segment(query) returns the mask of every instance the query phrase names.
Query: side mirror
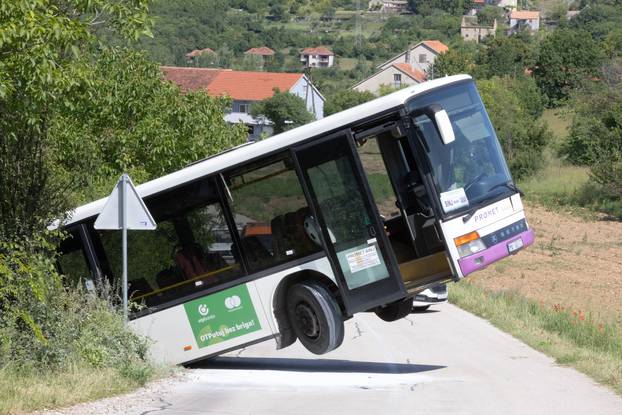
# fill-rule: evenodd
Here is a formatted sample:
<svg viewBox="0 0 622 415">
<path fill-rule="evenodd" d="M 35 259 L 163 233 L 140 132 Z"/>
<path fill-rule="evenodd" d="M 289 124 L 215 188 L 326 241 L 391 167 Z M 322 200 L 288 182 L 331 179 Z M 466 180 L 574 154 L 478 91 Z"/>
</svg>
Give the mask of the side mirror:
<svg viewBox="0 0 622 415">
<path fill-rule="evenodd" d="M 452 143 L 455 139 L 454 131 L 447 113 L 439 104 L 432 104 L 428 106 L 414 111 L 410 116 L 416 117 L 422 115 L 426 115 L 432 122 L 436 128 L 443 143 L 445 145 Z"/>
<path fill-rule="evenodd" d="M 438 130 L 443 144 L 447 145 L 455 140 L 455 134 L 446 110 L 442 109 L 434 114 L 435 119 Z"/>
</svg>

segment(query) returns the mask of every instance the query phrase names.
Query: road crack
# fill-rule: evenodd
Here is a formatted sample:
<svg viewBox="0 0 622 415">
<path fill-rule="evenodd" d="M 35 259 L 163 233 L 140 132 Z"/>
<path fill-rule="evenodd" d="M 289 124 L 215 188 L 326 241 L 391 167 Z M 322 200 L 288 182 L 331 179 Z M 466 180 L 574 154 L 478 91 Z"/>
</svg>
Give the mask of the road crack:
<svg viewBox="0 0 622 415">
<path fill-rule="evenodd" d="M 365 333 L 361 330 L 358 322 L 354 322 L 355 326 L 356 333 L 354 337 L 352 337 L 353 340 L 359 337 L 360 337 Z"/>
<path fill-rule="evenodd" d="M 173 406 L 172 403 L 166 401 L 162 398 L 158 398 L 158 399 L 162 404 L 160 407 L 143 412 L 139 415 L 146 415 L 152 413 L 164 411 L 168 409 Z"/>
</svg>

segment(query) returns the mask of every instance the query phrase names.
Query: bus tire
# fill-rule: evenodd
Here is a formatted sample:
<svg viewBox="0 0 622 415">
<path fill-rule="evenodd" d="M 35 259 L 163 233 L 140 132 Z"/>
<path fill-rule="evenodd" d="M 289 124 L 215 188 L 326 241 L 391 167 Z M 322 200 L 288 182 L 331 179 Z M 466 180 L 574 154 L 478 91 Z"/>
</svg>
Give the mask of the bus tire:
<svg viewBox="0 0 622 415">
<path fill-rule="evenodd" d="M 401 300 L 385 305 L 387 306 L 377 308 L 375 312 L 378 317 L 384 321 L 390 322 L 398 320 L 403 318 L 410 314 L 413 308 L 412 303 L 412 298 L 409 298 Z"/>
<path fill-rule="evenodd" d="M 333 350 L 340 346 L 344 337 L 344 328 L 342 316 L 339 306 L 326 288 L 318 283 L 310 282 L 305 282 L 291 286 L 288 291 L 287 310 L 290 323 L 297 337 L 307 350 L 315 354 L 324 354 Z"/>
</svg>

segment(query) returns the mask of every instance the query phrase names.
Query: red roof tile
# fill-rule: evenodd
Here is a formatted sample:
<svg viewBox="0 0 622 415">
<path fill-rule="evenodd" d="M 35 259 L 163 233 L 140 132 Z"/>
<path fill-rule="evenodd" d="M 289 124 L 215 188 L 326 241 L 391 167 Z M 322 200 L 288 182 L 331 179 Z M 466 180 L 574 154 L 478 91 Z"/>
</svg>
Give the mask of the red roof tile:
<svg viewBox="0 0 622 415">
<path fill-rule="evenodd" d="M 302 54 L 307 55 L 323 55 L 327 56 L 334 55 L 332 51 L 325 47 L 317 47 L 313 48 L 305 48 L 302 52 Z"/>
<path fill-rule="evenodd" d="M 196 57 L 206 53 L 214 54 L 215 52 L 210 48 L 205 48 L 203 49 L 197 49 L 190 52 L 186 54 L 186 57 L 189 58 Z"/>
<path fill-rule="evenodd" d="M 528 11 L 522 10 L 524 11 L 512 11 L 510 14 L 510 19 L 524 20 L 533 19 L 539 19 L 540 13 L 539 15 L 539 11 Z"/>
<path fill-rule="evenodd" d="M 443 53 L 448 51 L 448 46 L 437 40 L 426 40 L 421 42 L 422 43 L 438 53 Z"/>
<path fill-rule="evenodd" d="M 392 65 L 408 75 L 420 83 L 426 81 L 426 74 L 423 72 L 414 68 L 410 64 L 406 63 L 397 63 Z"/>
<path fill-rule="evenodd" d="M 199 68 L 179 67 L 161 66 L 160 68 L 166 80 L 170 81 L 178 85 L 182 91 L 188 91 L 205 90 L 215 77 L 219 73 L 226 70 L 211 68 Z"/>
<path fill-rule="evenodd" d="M 246 51 L 245 54 L 249 54 L 263 56 L 271 56 L 275 54 L 275 51 L 269 48 L 264 46 L 265 47 L 253 48 L 252 48 Z"/>
<path fill-rule="evenodd" d="M 232 71 L 220 71 L 208 86 L 208 93 L 211 95 L 227 95 L 237 100 L 259 101 L 273 96 L 275 87 L 284 92 L 289 91 L 303 75 L 299 73 L 282 73 L 260 72 Z"/>
</svg>

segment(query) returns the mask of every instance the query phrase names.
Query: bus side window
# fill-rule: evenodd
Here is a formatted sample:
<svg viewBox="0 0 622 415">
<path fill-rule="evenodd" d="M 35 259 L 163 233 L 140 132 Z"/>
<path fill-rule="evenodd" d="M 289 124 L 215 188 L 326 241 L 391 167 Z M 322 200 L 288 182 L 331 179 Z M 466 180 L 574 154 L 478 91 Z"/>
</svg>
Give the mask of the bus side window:
<svg viewBox="0 0 622 415">
<path fill-rule="evenodd" d="M 242 248 L 245 255 L 251 272 L 257 271 L 312 254 L 320 250 L 320 246 L 311 239 L 305 230 L 304 221 L 310 214 L 305 197 L 289 155 L 284 154 L 244 166 L 228 176 L 226 180 L 232 199 L 230 204 L 240 236 Z"/>
<path fill-rule="evenodd" d="M 58 258 L 58 267 L 60 272 L 63 276 L 67 285 L 74 287 L 81 285 L 88 290 L 94 289 L 91 271 L 86 256 L 78 230 L 70 230 L 67 237 L 60 245 L 60 254 Z"/>
<path fill-rule="evenodd" d="M 217 188 L 211 178 L 205 178 L 147 198 L 145 202 L 158 226 L 154 231 L 128 231 L 128 293 L 133 302 L 151 307 L 178 300 L 182 298 L 231 281 L 243 274 L 243 270 L 232 250 L 233 241 L 225 219 Z M 122 272 L 121 236 L 119 231 L 98 231 L 99 237 L 112 276 L 113 286 L 118 287 Z"/>
</svg>

